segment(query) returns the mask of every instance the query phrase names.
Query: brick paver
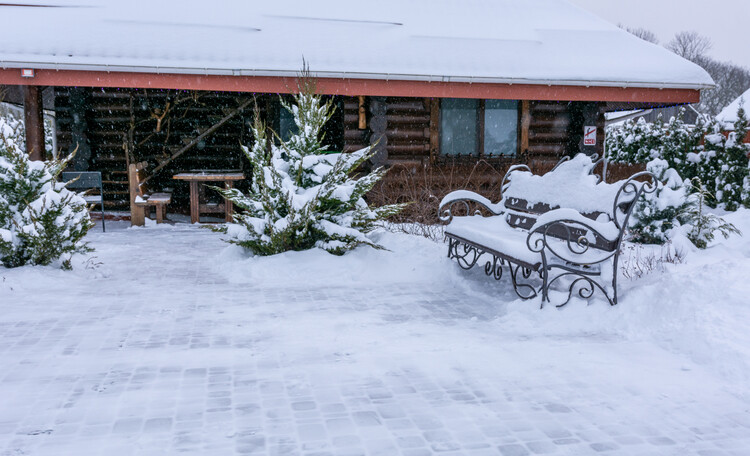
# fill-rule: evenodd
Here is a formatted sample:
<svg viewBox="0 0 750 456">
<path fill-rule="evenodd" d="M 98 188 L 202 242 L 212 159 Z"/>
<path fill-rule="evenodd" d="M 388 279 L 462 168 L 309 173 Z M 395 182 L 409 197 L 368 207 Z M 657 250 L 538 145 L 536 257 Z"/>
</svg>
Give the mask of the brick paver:
<svg viewBox="0 0 750 456">
<path fill-rule="evenodd" d="M 449 283 L 373 285 L 364 280 L 355 288 L 329 284 L 291 283 L 286 287 L 230 283 L 207 262 L 223 248 L 215 234 L 190 227 L 142 230 L 112 229 L 107 234 L 91 234 L 100 266 L 68 273 L 48 270 L 1 271 L 0 308 L 0 455 L 163 455 L 167 454 L 353 456 L 507 455 L 750 455 L 750 403 L 721 390 L 719 381 L 699 368 L 657 348 L 594 335 L 588 340 L 529 340 L 505 334 L 495 320 L 502 307 L 496 296 L 471 296 Z M 40 279 L 34 287 L 27 280 L 35 275 Z M 562 353 L 572 354 L 564 361 L 555 360 Z"/>
</svg>

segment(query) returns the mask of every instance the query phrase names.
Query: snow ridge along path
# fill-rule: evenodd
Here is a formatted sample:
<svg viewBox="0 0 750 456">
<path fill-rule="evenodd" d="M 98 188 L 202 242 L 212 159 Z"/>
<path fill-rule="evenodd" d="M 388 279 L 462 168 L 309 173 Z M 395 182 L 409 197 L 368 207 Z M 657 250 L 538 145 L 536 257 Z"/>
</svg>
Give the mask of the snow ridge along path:
<svg viewBox="0 0 750 456">
<path fill-rule="evenodd" d="M 444 245 L 411 236 L 381 233 L 378 238 L 391 252 L 361 248 L 340 258 L 318 250 L 253 259 L 208 230 L 182 225 L 129 229 L 115 223 L 107 233 L 91 231 L 92 257 L 79 259 L 72 273 L 39 266 L 0 271 L 0 455 L 381 455 L 427 456 L 432 455 L 750 455 L 750 347 L 747 273 L 750 269 L 750 212 L 742 211 L 728 218 L 748 234 L 721 242 L 704 252 L 689 252 L 687 262 L 623 284 L 622 304 L 612 309 L 604 301 L 574 302 L 562 311 L 516 300 L 505 282 L 489 281 L 480 270 L 463 272 L 446 258 Z"/>
</svg>

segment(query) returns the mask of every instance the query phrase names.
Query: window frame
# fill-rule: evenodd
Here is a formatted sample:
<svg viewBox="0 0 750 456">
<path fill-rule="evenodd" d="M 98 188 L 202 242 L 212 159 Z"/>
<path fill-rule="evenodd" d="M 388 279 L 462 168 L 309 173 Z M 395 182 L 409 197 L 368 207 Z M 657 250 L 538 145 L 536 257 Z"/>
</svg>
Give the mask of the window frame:
<svg viewBox="0 0 750 456">
<path fill-rule="evenodd" d="M 449 155 L 443 152 L 443 141 L 442 128 L 443 117 L 445 112 L 443 102 L 447 98 L 440 98 L 439 109 L 438 131 L 439 139 L 439 157 L 443 158 L 458 159 L 464 159 L 467 157 L 478 159 L 516 159 L 521 155 L 522 125 L 522 100 L 514 100 L 508 99 L 503 101 L 512 101 L 516 102 L 516 146 L 513 154 L 505 154 L 493 155 L 485 153 L 485 127 L 486 101 L 489 99 L 475 99 L 478 101 L 477 112 L 477 150 L 470 154 Z"/>
</svg>

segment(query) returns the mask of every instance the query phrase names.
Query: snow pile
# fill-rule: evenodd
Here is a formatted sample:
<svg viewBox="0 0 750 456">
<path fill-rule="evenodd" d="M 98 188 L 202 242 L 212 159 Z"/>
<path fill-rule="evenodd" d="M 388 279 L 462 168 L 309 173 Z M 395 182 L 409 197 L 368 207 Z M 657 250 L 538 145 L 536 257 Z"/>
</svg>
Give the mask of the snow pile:
<svg viewBox="0 0 750 456">
<path fill-rule="evenodd" d="M 747 276 L 750 266 L 750 210 L 742 209 L 723 216 L 727 221 L 737 226 L 745 235 L 732 234 L 728 239 L 718 238 L 704 250 L 698 250 L 689 243 L 663 247 L 626 244 L 623 259 L 625 264 L 637 256 L 636 265 L 631 261 L 630 268 L 640 267 L 646 272 L 640 277 L 620 277 L 620 304 L 611 308 L 602 300 L 586 301 L 575 299 L 560 311 L 549 306 L 541 310 L 529 302 L 517 301 L 508 305 L 508 313 L 496 321 L 498 329 L 527 338 L 551 338 L 561 341 L 584 337 L 593 343 L 615 337 L 637 343 L 652 343 L 708 367 L 718 375 L 732 383 L 732 389 L 750 397 L 750 333 L 746 330 L 750 322 L 750 308 L 747 304 L 750 288 Z M 659 261 L 676 254 L 679 258 L 675 264 Z"/>
<path fill-rule="evenodd" d="M 72 156 L 63 161 L 53 160 L 47 162 L 31 161 L 20 145 L 17 127 L 0 117 L 0 262 L 7 267 L 17 267 L 28 263 L 47 265 L 65 255 L 88 251 L 87 244 L 80 242 L 92 224 L 83 197 L 66 189 L 65 184 L 57 182 L 56 178 Z M 62 265 L 69 266 L 68 259 L 64 259 Z"/>
</svg>

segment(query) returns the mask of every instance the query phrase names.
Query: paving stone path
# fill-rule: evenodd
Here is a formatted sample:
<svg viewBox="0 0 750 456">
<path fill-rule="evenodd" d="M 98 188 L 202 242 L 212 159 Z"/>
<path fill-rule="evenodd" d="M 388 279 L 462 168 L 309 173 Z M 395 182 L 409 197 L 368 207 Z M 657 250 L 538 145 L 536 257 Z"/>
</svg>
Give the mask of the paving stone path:
<svg viewBox="0 0 750 456">
<path fill-rule="evenodd" d="M 750 404 L 722 389 L 720 380 L 690 362 L 654 347 L 595 335 L 581 340 L 530 340 L 503 336 L 501 327 L 492 325 L 500 307 L 496 299 L 467 299 L 465 292 L 448 285 L 399 284 L 386 288 L 363 283 L 355 289 L 327 284 L 290 284 L 286 287 L 231 283 L 201 260 L 222 248 L 215 234 L 192 227 L 128 231 L 114 225 L 109 233 L 91 235 L 98 252 L 89 269 L 68 274 L 51 270 L 0 272 L 0 455 L 169 455 L 173 454 L 351 456 L 506 455 L 750 455 Z"/>
</svg>

